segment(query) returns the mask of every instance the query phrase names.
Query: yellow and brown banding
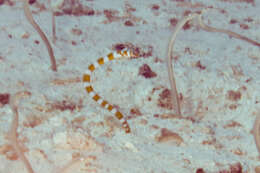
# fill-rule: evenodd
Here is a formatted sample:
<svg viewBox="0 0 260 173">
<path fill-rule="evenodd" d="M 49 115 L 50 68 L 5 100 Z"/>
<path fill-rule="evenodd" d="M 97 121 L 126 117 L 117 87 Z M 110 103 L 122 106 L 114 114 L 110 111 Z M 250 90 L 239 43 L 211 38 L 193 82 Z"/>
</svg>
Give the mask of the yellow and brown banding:
<svg viewBox="0 0 260 173">
<path fill-rule="evenodd" d="M 123 128 L 124 128 L 126 133 L 130 133 L 131 131 L 130 127 L 128 123 L 123 114 L 119 111 L 112 105 L 108 103 L 109 102 L 105 100 L 100 97 L 94 90 L 91 84 L 91 75 L 93 71 L 105 63 L 111 61 L 115 59 L 125 58 L 129 58 L 134 56 L 132 52 L 124 49 L 125 50 L 122 50 L 107 54 L 105 57 L 101 57 L 94 63 L 88 66 L 88 68 L 83 76 L 83 81 L 85 85 L 85 89 L 87 93 L 91 96 L 94 101 L 95 101 L 104 108 L 111 112 L 111 113 L 115 115 L 115 116 L 122 124 Z"/>
</svg>

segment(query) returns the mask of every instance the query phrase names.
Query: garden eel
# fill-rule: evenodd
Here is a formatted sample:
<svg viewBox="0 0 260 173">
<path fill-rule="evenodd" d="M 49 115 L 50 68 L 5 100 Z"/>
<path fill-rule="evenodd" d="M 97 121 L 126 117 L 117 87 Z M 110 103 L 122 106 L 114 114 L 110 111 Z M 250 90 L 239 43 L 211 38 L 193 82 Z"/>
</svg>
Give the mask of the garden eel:
<svg viewBox="0 0 260 173">
<path fill-rule="evenodd" d="M 131 131 L 130 127 L 126 119 L 122 113 L 116 108 L 112 105 L 108 103 L 109 102 L 105 100 L 100 97 L 94 90 L 91 84 L 91 75 L 93 71 L 105 63 L 111 61 L 115 59 L 136 57 L 135 56 L 134 53 L 131 51 L 127 49 L 122 49 L 124 50 L 119 50 L 112 53 L 107 54 L 105 57 L 101 57 L 94 63 L 88 66 L 88 68 L 85 72 L 82 79 L 84 83 L 84 86 L 86 91 L 92 98 L 92 99 L 104 108 L 111 112 L 113 114 L 114 114 L 117 119 L 122 123 L 122 127 L 123 127 L 126 133 L 130 133 Z"/>
</svg>

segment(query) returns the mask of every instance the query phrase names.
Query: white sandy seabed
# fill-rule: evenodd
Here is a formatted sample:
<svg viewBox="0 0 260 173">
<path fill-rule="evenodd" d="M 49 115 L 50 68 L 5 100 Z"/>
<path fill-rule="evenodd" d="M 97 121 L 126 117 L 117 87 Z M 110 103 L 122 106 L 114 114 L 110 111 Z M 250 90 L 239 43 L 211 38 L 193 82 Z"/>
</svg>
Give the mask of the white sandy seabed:
<svg viewBox="0 0 260 173">
<path fill-rule="evenodd" d="M 260 1 L 232 0 L 199 1 L 187 0 L 92 0 L 80 1 L 72 6 L 68 0 L 54 2 L 53 9 L 59 11 L 56 21 L 57 42 L 52 43 L 51 16 L 48 2 L 40 0 L 30 6 L 35 19 L 50 40 L 57 60 L 58 72 L 52 72 L 47 50 L 42 40 L 25 18 L 21 1 L 6 0 L 0 7 L 0 95 L 12 95 L 23 90 L 31 94 L 19 103 L 19 125 L 18 130 L 19 142 L 35 173 L 57 172 L 76 173 L 199 173 L 224 173 L 255 172 L 255 167 L 259 165 L 259 158 L 251 130 L 255 119 L 260 111 L 260 48 L 220 33 L 211 33 L 203 31 L 193 22 L 178 34 L 174 50 L 174 63 L 177 85 L 181 98 L 182 117 L 173 116 L 169 96 L 169 84 L 165 58 L 167 54 L 167 45 L 177 22 L 186 15 L 207 7 L 212 7 L 203 17 L 206 24 L 219 28 L 228 29 L 260 42 Z M 88 66 L 100 57 L 112 52 L 113 47 L 122 44 L 134 45 L 143 53 L 143 57 L 110 62 L 95 71 L 92 77 L 93 89 L 117 108 L 127 117 L 132 130 L 131 134 L 125 134 L 118 120 L 108 111 L 99 106 L 86 92 L 80 79 Z M 27 173 L 26 168 L 12 148 L 6 135 L 11 126 L 13 114 L 9 104 L 2 99 L 0 110 L 0 173 Z M 150 67 L 150 71 L 142 73 L 143 67 Z M 78 11 L 82 6 L 82 12 Z"/>
</svg>

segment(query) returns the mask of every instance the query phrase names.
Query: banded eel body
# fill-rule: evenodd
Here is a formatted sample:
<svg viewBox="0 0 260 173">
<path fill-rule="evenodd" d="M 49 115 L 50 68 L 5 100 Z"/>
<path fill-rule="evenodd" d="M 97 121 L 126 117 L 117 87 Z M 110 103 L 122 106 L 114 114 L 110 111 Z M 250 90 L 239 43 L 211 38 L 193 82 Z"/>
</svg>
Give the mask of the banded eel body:
<svg viewBox="0 0 260 173">
<path fill-rule="evenodd" d="M 109 102 L 105 100 L 100 97 L 94 90 L 91 84 L 91 76 L 92 72 L 100 66 L 109 61 L 111 61 L 115 59 L 125 58 L 129 58 L 135 55 L 130 51 L 125 49 L 123 50 L 114 52 L 109 54 L 104 57 L 100 57 L 96 62 L 88 66 L 88 68 L 83 76 L 83 81 L 85 85 L 85 89 L 87 93 L 91 96 L 93 100 L 97 102 L 102 107 L 106 109 L 115 115 L 118 120 L 122 123 L 123 128 L 124 128 L 126 133 L 130 133 L 131 131 L 129 125 L 127 121 L 121 112 L 117 110 L 114 106 L 108 103 Z"/>
</svg>

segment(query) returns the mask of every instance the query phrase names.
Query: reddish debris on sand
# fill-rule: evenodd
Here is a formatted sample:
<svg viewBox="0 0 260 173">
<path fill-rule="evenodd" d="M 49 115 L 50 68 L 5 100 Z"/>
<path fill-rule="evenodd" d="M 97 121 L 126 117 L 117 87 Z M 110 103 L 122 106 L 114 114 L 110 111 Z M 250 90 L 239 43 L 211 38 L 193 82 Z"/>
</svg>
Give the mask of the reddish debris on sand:
<svg viewBox="0 0 260 173">
<path fill-rule="evenodd" d="M 151 70 L 152 69 L 148 66 L 150 65 L 145 64 L 139 68 L 139 75 L 141 75 L 145 77 L 146 78 L 152 78 L 157 76 L 157 74 Z"/>
<path fill-rule="evenodd" d="M 4 105 L 9 103 L 10 94 L 6 93 L 2 94 L 0 92 L 0 106 L 1 104 Z"/>
<path fill-rule="evenodd" d="M 228 100 L 235 101 L 239 101 L 241 98 L 242 97 L 240 91 L 236 91 L 230 90 L 228 91 L 226 96 Z"/>
<path fill-rule="evenodd" d="M 171 99 L 171 91 L 168 89 L 164 89 L 159 95 L 159 97 L 157 105 L 160 107 L 164 108 L 169 109 L 169 110 L 173 108 L 172 102 Z"/>
</svg>

